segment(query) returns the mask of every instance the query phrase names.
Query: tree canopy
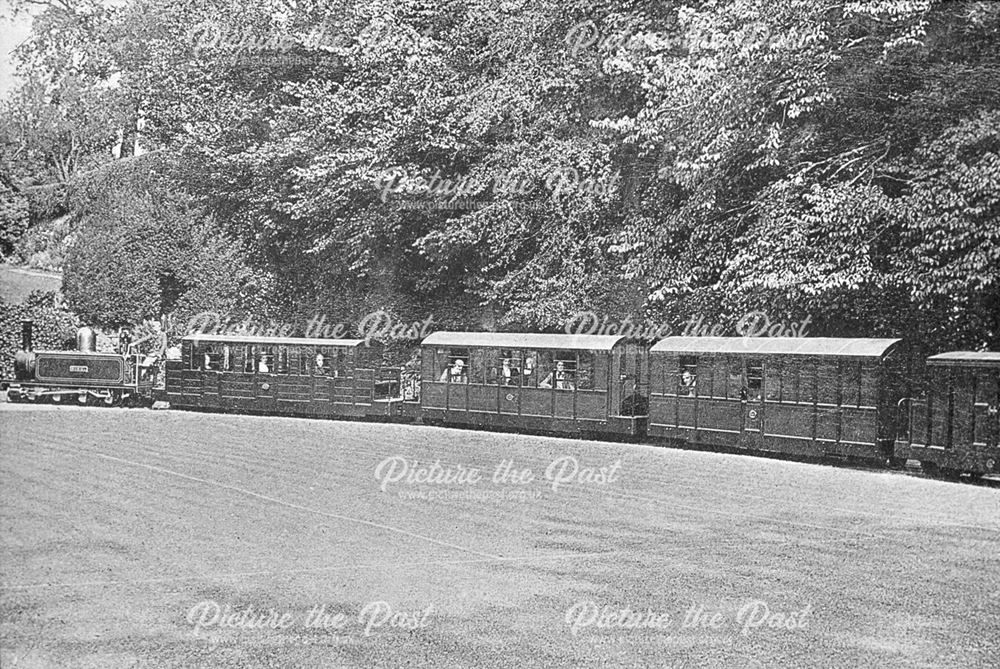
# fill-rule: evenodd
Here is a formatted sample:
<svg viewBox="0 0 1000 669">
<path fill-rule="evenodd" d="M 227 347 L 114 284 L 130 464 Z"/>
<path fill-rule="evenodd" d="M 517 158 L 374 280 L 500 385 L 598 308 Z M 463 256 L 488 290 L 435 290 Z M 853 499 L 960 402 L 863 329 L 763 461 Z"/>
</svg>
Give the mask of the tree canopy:
<svg viewBox="0 0 1000 669">
<path fill-rule="evenodd" d="M 236 310 L 266 303 L 278 317 L 298 322 L 319 311 L 346 321 L 377 308 L 454 327 L 558 330 L 577 310 L 677 325 L 695 316 L 730 326 L 750 310 L 765 310 L 772 319 L 811 319 L 811 335 L 906 336 L 927 347 L 1000 347 L 1000 4 L 982 1 L 890 0 L 818 3 L 811 0 L 591 1 L 371 0 L 324 2 L 281 0 L 130 0 L 110 6 L 94 1 L 53 0 L 37 18 L 33 38 L 18 56 L 31 76 L 4 110 L 6 136 L 25 145 L 11 173 L 72 181 L 82 193 L 93 176 L 66 172 L 67 144 L 99 164 L 128 156 L 111 149 L 137 135 L 161 165 L 151 200 L 134 162 L 127 177 L 105 183 L 113 201 L 143 202 L 130 217 L 79 213 L 81 243 L 66 270 L 70 303 L 101 320 L 119 318 L 122 295 L 77 290 L 113 242 L 126 246 L 144 238 L 170 251 L 108 267 L 109 285 L 128 286 L 139 310 L 217 303 Z M 229 281 L 218 295 L 207 294 L 213 254 Z M 165 275 L 176 277 L 186 302 L 156 282 Z M 191 247 L 240 250 L 190 257 Z"/>
</svg>

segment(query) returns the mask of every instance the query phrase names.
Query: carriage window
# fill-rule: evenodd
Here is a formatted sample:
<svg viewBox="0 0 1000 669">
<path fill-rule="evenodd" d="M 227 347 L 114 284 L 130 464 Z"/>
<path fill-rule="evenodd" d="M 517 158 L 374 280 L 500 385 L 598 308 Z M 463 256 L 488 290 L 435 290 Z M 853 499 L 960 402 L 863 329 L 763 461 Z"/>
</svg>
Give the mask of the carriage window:
<svg viewBox="0 0 1000 669">
<path fill-rule="evenodd" d="M 421 347 L 419 355 L 420 373 L 419 371 L 421 382 L 433 382 L 437 381 L 437 366 L 435 359 L 443 356 L 440 349 L 425 348 Z"/>
<path fill-rule="evenodd" d="M 697 365 L 698 359 L 694 356 L 680 356 L 678 367 L 678 395 L 695 397 L 697 378 Z"/>
<path fill-rule="evenodd" d="M 781 377 L 781 369 L 789 365 L 789 361 L 786 357 L 777 362 L 769 364 L 765 367 L 765 396 L 767 400 L 776 402 L 780 401 L 782 396 Z"/>
<path fill-rule="evenodd" d="M 336 348 L 337 356 L 337 364 L 335 374 L 337 376 L 350 376 L 356 368 L 363 366 L 367 366 L 367 363 L 363 363 L 361 359 L 361 353 L 362 349 L 356 348 Z"/>
<path fill-rule="evenodd" d="M 817 370 L 818 364 L 812 360 L 806 360 L 801 364 L 799 372 L 799 402 L 813 404 L 816 400 Z"/>
<path fill-rule="evenodd" d="M 469 371 L 470 353 L 469 349 L 448 349 L 444 351 L 444 355 L 438 355 L 438 362 L 443 365 L 437 380 L 441 382 L 464 383 L 469 383 Z"/>
<path fill-rule="evenodd" d="M 781 382 L 781 401 L 787 403 L 794 403 L 798 401 L 799 397 L 799 373 L 801 366 L 801 361 L 792 359 L 794 360 L 785 360 L 782 365 L 780 374 Z"/>
<path fill-rule="evenodd" d="M 709 359 L 712 371 L 712 383 L 710 389 L 714 398 L 723 399 L 727 398 L 727 393 L 729 370 L 727 360 L 723 357 L 714 357 Z M 703 364 L 702 366 L 703 370 L 709 365 Z M 705 376 L 704 370 L 701 376 Z M 704 386 L 701 392 L 704 391 Z"/>
<path fill-rule="evenodd" d="M 599 353 L 593 355 L 593 376 L 594 388 L 598 390 L 607 390 L 608 378 L 611 361 L 611 356 L 605 353 Z"/>
<path fill-rule="evenodd" d="M 343 366 L 342 355 L 342 351 L 338 348 L 324 347 L 325 361 L 325 373 L 329 376 L 338 377 Z"/>
<path fill-rule="evenodd" d="M 289 370 L 288 363 L 288 346 L 279 346 L 276 350 L 274 361 L 275 365 L 272 369 L 273 372 L 283 374 L 287 374 Z"/>
<path fill-rule="evenodd" d="M 216 371 L 222 371 L 226 370 L 225 363 L 225 354 L 226 346 L 219 344 L 214 344 L 209 347 L 207 360 L 205 360 L 206 366 L 205 368 Z"/>
<path fill-rule="evenodd" d="M 581 389 L 590 390 L 594 389 L 594 354 L 589 351 L 583 351 L 579 353 L 579 360 L 577 370 L 577 387 Z"/>
<path fill-rule="evenodd" d="M 312 371 L 314 375 L 326 376 L 330 374 L 335 363 L 332 359 L 332 353 L 328 347 L 318 347 L 312 361 Z"/>
<path fill-rule="evenodd" d="M 861 368 L 860 391 L 860 402 L 861 406 L 875 407 L 877 404 L 877 383 L 879 376 L 879 367 L 866 365 Z"/>
<path fill-rule="evenodd" d="M 233 354 L 232 348 L 228 344 L 224 344 L 222 347 L 220 364 L 223 371 L 232 371 L 234 367 Z"/>
<path fill-rule="evenodd" d="M 203 344 L 199 344 L 197 345 L 193 345 L 192 350 L 192 355 L 190 359 L 189 366 L 189 370 L 198 370 L 203 368 L 203 362 L 207 349 L 207 345 Z"/>
<path fill-rule="evenodd" d="M 698 395 L 704 397 L 712 397 L 714 390 L 714 364 L 711 358 L 701 359 L 698 371 Z"/>
<path fill-rule="evenodd" d="M 537 364 L 536 366 L 535 381 L 534 385 L 540 388 L 544 388 L 549 387 L 542 384 L 552 371 L 554 364 L 553 355 L 551 351 L 540 351 L 535 359 Z"/>
<path fill-rule="evenodd" d="M 836 405 L 838 401 L 838 371 L 836 363 L 826 361 L 822 361 L 817 366 L 817 381 L 818 403 L 823 404 Z"/>
<path fill-rule="evenodd" d="M 728 366 L 727 397 L 735 399 L 741 399 L 743 392 L 743 361 L 739 358 L 733 358 L 729 360 Z"/>
<path fill-rule="evenodd" d="M 659 358 L 659 368 L 660 374 L 658 380 L 661 384 L 662 391 L 666 395 L 675 395 L 676 391 L 676 361 L 673 355 L 667 355 Z"/>
<path fill-rule="evenodd" d="M 536 387 L 538 383 L 540 374 L 544 375 L 541 366 L 542 362 L 538 351 L 534 350 L 523 351 L 522 384 L 525 387 Z"/>
<path fill-rule="evenodd" d="M 494 373 L 495 377 L 493 382 L 508 386 L 516 386 L 520 384 L 522 375 L 523 363 L 521 351 L 514 349 L 503 349 L 499 351 L 495 349 L 491 349 L 493 357 L 490 362 L 494 369 Z"/>
<path fill-rule="evenodd" d="M 1000 392 L 995 375 L 983 370 L 976 373 L 974 377 L 975 389 L 975 403 L 982 404 L 995 407 L 1000 403 Z"/>
<path fill-rule="evenodd" d="M 563 390 L 575 390 L 576 362 L 576 356 L 575 352 L 558 351 L 560 352 L 543 352 L 540 357 L 540 363 L 538 369 L 539 380 L 537 384 L 539 388 Z"/>
<path fill-rule="evenodd" d="M 488 358 L 490 349 L 472 349 L 469 361 L 470 370 L 469 371 L 469 383 L 482 384 L 487 383 Z"/>
<path fill-rule="evenodd" d="M 860 386 L 861 379 L 860 368 L 860 362 L 853 360 L 847 360 L 842 365 L 841 372 L 842 394 L 842 404 L 848 406 L 859 406 Z"/>
<path fill-rule="evenodd" d="M 761 399 L 763 380 L 763 374 L 764 370 L 762 361 L 758 359 L 751 359 L 747 361 L 747 399 L 753 401 Z"/>
<path fill-rule="evenodd" d="M 258 352 L 255 346 L 245 346 L 244 371 L 248 373 L 254 373 L 257 367 L 256 363 L 257 363 Z"/>
<path fill-rule="evenodd" d="M 233 370 L 241 372 L 245 371 L 247 352 L 247 347 L 243 346 L 233 346 L 232 349 Z"/>
<path fill-rule="evenodd" d="M 274 348 L 271 346 L 261 346 L 259 356 L 257 367 L 258 371 L 262 373 L 271 373 L 274 369 Z"/>
<path fill-rule="evenodd" d="M 315 357 L 315 351 L 311 348 L 301 347 L 297 349 L 297 358 L 298 364 L 297 368 L 300 375 L 309 375 L 310 371 L 310 363 Z"/>
</svg>

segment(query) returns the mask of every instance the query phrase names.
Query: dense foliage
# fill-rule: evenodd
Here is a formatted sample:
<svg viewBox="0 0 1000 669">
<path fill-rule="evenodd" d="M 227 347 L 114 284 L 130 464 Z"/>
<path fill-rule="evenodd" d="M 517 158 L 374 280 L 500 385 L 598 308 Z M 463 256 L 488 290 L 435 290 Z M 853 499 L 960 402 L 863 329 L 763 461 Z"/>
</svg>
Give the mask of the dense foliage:
<svg viewBox="0 0 1000 669">
<path fill-rule="evenodd" d="M 221 233 L 218 226 L 188 195 L 176 189 L 160 175 L 168 167 L 153 154 L 117 163 L 77 181 L 70 201 L 76 220 L 66 260 L 63 293 L 85 322 L 116 326 L 170 314 L 175 322 L 185 323 L 192 315 L 209 309 L 231 314 L 256 303 L 255 299 L 267 292 L 256 273 L 244 263 L 242 246 Z"/>
<path fill-rule="evenodd" d="M 35 75 L 12 104 L 26 110 L 58 103 L 60 113 L 38 114 L 40 131 L 26 134 L 21 173 L 65 178 L 54 158 L 76 132 L 81 155 L 121 156 L 134 136 L 166 157 L 154 191 L 146 191 L 139 166 L 103 173 L 104 208 L 79 209 L 80 229 L 66 277 L 70 303 L 82 314 L 109 321 L 200 304 L 251 310 L 264 299 L 279 317 L 300 322 L 317 311 L 343 321 L 380 307 L 410 319 L 434 313 L 438 326 L 558 329 L 578 310 L 671 324 L 677 331 L 694 316 L 728 331 L 747 311 L 762 310 L 774 321 L 810 320 L 809 335 L 904 335 L 930 348 L 1000 346 L 1000 3 L 965 0 L 884 0 L 820 3 L 809 0 L 612 1 L 358 0 L 347 2 L 131 0 L 107 7 L 96 0 L 60 0 L 47 6 L 20 58 Z M 88 113 L 66 113 L 81 103 Z"/>
<path fill-rule="evenodd" d="M 21 321 L 27 319 L 33 321 L 33 342 L 35 350 L 62 350 L 75 348 L 75 339 L 78 321 L 54 292 L 34 291 L 22 302 L 15 304 L 0 300 L 0 378 L 13 378 L 14 371 L 13 367 L 14 353 L 21 348 Z"/>
</svg>

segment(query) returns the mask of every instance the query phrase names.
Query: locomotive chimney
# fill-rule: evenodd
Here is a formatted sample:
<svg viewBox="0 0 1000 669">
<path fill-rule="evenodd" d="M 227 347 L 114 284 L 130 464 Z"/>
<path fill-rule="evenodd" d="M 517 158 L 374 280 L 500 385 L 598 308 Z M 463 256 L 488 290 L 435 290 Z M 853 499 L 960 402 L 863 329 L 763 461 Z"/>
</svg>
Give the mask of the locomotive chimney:
<svg viewBox="0 0 1000 669">
<path fill-rule="evenodd" d="M 31 351 L 33 346 L 33 321 L 29 319 L 24 319 L 21 323 L 22 344 L 21 347 L 23 351 Z"/>
<path fill-rule="evenodd" d="M 77 332 L 77 351 L 85 353 L 92 353 L 96 351 L 96 334 L 94 330 L 87 326 L 83 326 Z"/>
</svg>

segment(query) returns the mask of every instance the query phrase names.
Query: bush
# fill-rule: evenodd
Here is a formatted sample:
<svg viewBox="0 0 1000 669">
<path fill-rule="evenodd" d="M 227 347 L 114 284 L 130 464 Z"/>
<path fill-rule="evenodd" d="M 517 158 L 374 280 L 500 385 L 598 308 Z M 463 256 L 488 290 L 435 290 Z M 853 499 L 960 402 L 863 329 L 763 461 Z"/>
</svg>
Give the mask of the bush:
<svg viewBox="0 0 1000 669">
<path fill-rule="evenodd" d="M 147 316 L 172 315 L 182 320 L 199 311 L 210 310 L 228 313 L 258 304 L 257 297 L 264 291 L 257 274 L 247 266 L 241 246 L 228 238 L 190 195 L 180 190 L 163 176 L 171 167 L 155 156 L 146 156 L 104 169 L 75 185 L 71 199 L 76 217 L 64 267 L 64 293 L 73 310 L 90 324 L 108 327 L 137 323 Z"/>
<path fill-rule="evenodd" d="M 21 348 L 21 320 L 29 318 L 34 321 L 33 336 L 34 350 L 62 350 L 75 348 L 75 341 L 78 319 L 66 306 L 55 292 L 33 291 L 23 303 L 13 304 L 0 300 L 0 374 L 4 378 L 13 378 L 13 360 L 15 352 Z"/>
<path fill-rule="evenodd" d="M 0 181 L 0 259 L 7 259 L 14 253 L 14 249 L 17 242 L 27 229 L 29 224 L 29 210 L 27 198 L 4 183 Z"/>
</svg>

